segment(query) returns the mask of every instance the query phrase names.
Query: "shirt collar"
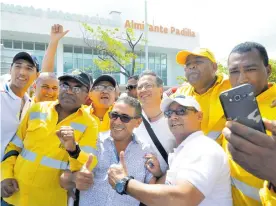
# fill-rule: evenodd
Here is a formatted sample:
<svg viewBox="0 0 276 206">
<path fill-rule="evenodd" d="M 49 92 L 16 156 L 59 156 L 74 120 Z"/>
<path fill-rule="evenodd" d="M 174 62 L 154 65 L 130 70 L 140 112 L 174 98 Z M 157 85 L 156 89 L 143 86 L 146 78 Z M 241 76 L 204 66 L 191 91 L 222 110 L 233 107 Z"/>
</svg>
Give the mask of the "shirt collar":
<svg viewBox="0 0 276 206">
<path fill-rule="evenodd" d="M 259 102 L 263 101 L 268 98 L 275 97 L 276 95 L 276 84 L 274 83 L 269 83 L 268 85 L 268 89 L 260 94 L 256 97 L 258 103 Z"/>
<path fill-rule="evenodd" d="M 188 142 L 189 142 L 194 138 L 198 136 L 204 135 L 203 131 L 197 131 L 191 134 L 184 140 L 182 142 L 177 148 L 174 148 L 174 153 L 177 154 L 184 146 L 188 144 Z"/>
<path fill-rule="evenodd" d="M 23 99 L 19 97 L 12 91 L 12 89 L 10 87 L 9 82 L 6 82 L 4 87 L 5 91 L 14 99 Z M 27 102 L 31 102 L 31 99 L 27 92 L 26 92 L 23 97 L 26 103 Z"/>
</svg>

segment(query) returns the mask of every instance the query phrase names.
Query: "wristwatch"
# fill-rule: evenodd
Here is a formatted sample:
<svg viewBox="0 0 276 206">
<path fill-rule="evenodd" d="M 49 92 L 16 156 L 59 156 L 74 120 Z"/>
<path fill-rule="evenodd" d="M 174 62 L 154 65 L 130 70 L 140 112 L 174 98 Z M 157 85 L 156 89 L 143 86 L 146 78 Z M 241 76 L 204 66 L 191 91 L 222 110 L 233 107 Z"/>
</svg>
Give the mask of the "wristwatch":
<svg viewBox="0 0 276 206">
<path fill-rule="evenodd" d="M 77 159 L 79 155 L 81 150 L 78 144 L 76 144 L 76 150 L 74 151 L 69 151 L 67 150 L 68 153 L 71 158 Z"/>
<path fill-rule="evenodd" d="M 123 195 L 128 193 L 126 193 L 127 187 L 129 180 L 134 179 L 134 177 L 132 176 L 128 176 L 126 177 L 125 177 L 117 182 L 115 186 L 115 189 L 118 194 Z"/>
</svg>

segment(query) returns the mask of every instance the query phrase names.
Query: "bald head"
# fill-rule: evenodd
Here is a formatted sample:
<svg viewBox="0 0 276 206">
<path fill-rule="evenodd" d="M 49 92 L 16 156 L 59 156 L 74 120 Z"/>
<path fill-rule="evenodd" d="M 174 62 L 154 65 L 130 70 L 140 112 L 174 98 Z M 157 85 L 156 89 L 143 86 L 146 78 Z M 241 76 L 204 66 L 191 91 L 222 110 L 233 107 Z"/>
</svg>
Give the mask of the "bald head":
<svg viewBox="0 0 276 206">
<path fill-rule="evenodd" d="M 58 82 L 59 82 L 55 74 L 53 73 L 43 72 L 42 74 L 41 72 L 35 83 L 35 99 L 37 102 L 48 101 L 54 101 L 57 99 L 58 95 Z"/>
</svg>

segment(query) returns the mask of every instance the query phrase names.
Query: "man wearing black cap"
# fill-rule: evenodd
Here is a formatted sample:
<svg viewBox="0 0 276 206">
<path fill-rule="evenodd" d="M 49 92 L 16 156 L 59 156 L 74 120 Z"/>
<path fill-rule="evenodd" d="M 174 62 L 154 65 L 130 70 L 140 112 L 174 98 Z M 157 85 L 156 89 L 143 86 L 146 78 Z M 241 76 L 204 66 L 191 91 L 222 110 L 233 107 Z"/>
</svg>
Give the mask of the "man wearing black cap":
<svg viewBox="0 0 276 206">
<path fill-rule="evenodd" d="M 90 111 L 91 115 L 95 118 L 98 123 L 99 127 L 99 132 L 106 132 L 110 130 L 110 119 L 108 115 L 109 111 L 111 111 L 113 105 L 115 101 L 116 91 L 115 92 L 116 85 L 116 81 L 112 76 L 108 75 L 101 75 L 101 76 L 97 78 L 94 82 L 91 93 L 90 94 L 90 98 L 92 101 L 92 107 Z"/>
<path fill-rule="evenodd" d="M 59 186 L 59 177 L 63 171 L 69 168 L 72 172 L 79 171 L 84 164 L 89 160 L 90 170 L 94 168 L 98 159 L 94 157 L 98 132 L 98 126 L 95 120 L 87 113 L 82 105 L 86 102 L 92 82 L 88 74 L 81 72 L 59 77 L 60 85 L 59 101 L 37 103 L 31 106 L 20 125 L 16 133 L 12 138 L 6 149 L 4 159 L 1 164 L 2 169 L 1 190 L 1 195 L 8 204 L 17 205 L 41 206 L 56 205 L 67 205 L 67 192 Z M 92 153 L 93 156 L 89 158 L 88 153 Z M 8 154 L 14 153 L 13 156 Z"/>
<path fill-rule="evenodd" d="M 1 85 L 1 148 L 1 158 L 2 160 L 5 148 L 16 131 L 20 121 L 24 115 L 26 111 L 30 106 L 31 101 L 30 97 L 26 93 L 31 84 L 35 81 L 39 74 L 39 63 L 35 57 L 25 52 L 20 52 L 14 56 L 11 66 L 10 73 L 10 81 L 5 83 L 3 82 Z"/>
</svg>

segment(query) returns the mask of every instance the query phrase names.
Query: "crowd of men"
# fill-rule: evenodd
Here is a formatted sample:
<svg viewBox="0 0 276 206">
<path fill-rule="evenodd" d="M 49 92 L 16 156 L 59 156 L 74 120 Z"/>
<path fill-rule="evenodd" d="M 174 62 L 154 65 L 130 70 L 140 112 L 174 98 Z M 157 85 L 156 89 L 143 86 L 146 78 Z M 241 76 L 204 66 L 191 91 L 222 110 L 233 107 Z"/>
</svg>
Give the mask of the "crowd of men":
<svg viewBox="0 0 276 206">
<path fill-rule="evenodd" d="M 54 73 L 54 60 L 58 43 L 68 32 L 63 30 L 62 25 L 53 25 L 51 29 L 50 40 L 41 66 L 35 57 L 23 51 L 14 56 L 10 70 L 10 76 L 1 79 L 1 205 L 27 206 L 72 205 L 86 206 L 91 205 L 98 206 L 171 205 L 232 206 L 271 206 L 276 204 L 276 84 L 267 80 L 272 71 L 266 49 L 261 44 L 254 42 L 244 42 L 234 47 L 228 58 L 229 77 L 217 73 L 217 64 L 214 54 L 207 48 L 198 48 L 193 51 L 180 51 L 176 57 L 177 64 L 182 65 L 188 82 L 177 89 L 163 91 L 163 80 L 156 74 L 148 70 L 137 76 L 128 77 L 126 92 L 121 94 L 118 83 L 111 75 L 102 75 L 94 80 L 90 74 L 78 71 L 58 77 Z M 222 92 L 246 83 L 251 84 L 267 131 L 263 133 L 234 121 L 226 120 L 219 96 Z M 31 85 L 35 90 L 33 98 L 27 94 Z"/>
</svg>

